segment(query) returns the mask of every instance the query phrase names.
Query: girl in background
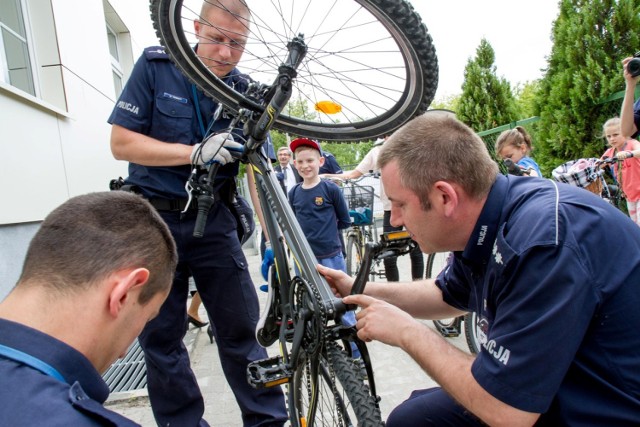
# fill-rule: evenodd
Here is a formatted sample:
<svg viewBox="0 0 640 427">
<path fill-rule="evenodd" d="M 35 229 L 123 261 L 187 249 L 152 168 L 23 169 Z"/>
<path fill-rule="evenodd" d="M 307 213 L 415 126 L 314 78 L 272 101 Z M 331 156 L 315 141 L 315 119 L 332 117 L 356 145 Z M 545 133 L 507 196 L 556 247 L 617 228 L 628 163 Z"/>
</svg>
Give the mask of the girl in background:
<svg viewBox="0 0 640 427">
<path fill-rule="evenodd" d="M 640 142 L 623 135 L 621 131 L 621 123 L 620 118 L 615 117 L 606 121 L 603 126 L 603 135 L 610 147 L 603 154 L 602 158 L 606 158 L 615 157 L 620 161 L 612 165 L 614 175 L 626 199 L 629 216 L 636 224 L 640 225 L 640 213 L 638 210 L 638 204 L 640 200 L 640 158 Z"/>
<path fill-rule="evenodd" d="M 529 156 L 532 150 L 532 138 L 523 126 L 517 126 L 516 128 L 502 132 L 495 142 L 495 151 L 498 156 L 503 159 L 509 159 L 523 170 L 524 175 L 542 177 L 538 164 Z"/>
</svg>

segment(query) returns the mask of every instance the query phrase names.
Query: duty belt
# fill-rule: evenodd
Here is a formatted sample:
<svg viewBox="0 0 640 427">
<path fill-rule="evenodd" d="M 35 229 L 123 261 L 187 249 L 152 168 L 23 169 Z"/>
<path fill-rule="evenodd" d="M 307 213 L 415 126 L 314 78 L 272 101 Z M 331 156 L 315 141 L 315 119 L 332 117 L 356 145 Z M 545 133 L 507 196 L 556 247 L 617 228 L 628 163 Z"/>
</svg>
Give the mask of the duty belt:
<svg viewBox="0 0 640 427">
<path fill-rule="evenodd" d="M 148 200 L 154 208 L 159 211 L 184 211 L 184 210 L 188 203 L 188 199 L 172 199 L 156 198 L 152 198 Z M 194 197 L 191 202 L 189 206 L 188 211 L 197 210 L 198 205 L 196 197 Z M 218 193 L 213 194 L 214 202 L 217 202 L 220 198 Z"/>
</svg>

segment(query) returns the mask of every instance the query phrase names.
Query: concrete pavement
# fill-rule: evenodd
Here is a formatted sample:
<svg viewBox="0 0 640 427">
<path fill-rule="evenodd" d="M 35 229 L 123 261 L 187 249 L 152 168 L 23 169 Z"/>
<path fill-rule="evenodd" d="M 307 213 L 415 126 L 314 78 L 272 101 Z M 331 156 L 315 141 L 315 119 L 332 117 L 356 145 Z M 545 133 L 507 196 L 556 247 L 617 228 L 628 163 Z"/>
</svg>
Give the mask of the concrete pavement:
<svg viewBox="0 0 640 427">
<path fill-rule="evenodd" d="M 212 427 L 242 427 L 240 412 L 232 392 L 223 375 L 215 343 L 211 344 L 204 328 L 200 329 L 190 328 L 184 340 L 190 353 L 192 366 L 205 399 L 205 418 Z M 407 398 L 413 389 L 433 387 L 435 384 L 410 357 L 400 350 L 374 341 L 368 345 L 371 354 L 383 418 L 384 420 L 392 409 Z M 152 427 L 156 426 L 151 410 L 146 389 L 130 392 L 113 393 L 106 404 L 109 408 L 139 423 L 144 427 Z M 258 286 L 264 282 L 259 271 L 261 260 L 254 249 L 246 249 L 246 253 L 254 283 Z M 410 262 L 408 256 L 399 257 L 400 280 L 410 280 Z M 463 335 L 456 338 L 447 338 L 459 348 L 467 350 Z M 258 290 L 262 306 L 267 294 Z M 268 349 L 270 355 L 278 354 L 275 345 Z M 206 319 L 206 312 L 201 307 L 201 318 Z M 432 322 L 424 322 L 430 326 Z"/>
</svg>

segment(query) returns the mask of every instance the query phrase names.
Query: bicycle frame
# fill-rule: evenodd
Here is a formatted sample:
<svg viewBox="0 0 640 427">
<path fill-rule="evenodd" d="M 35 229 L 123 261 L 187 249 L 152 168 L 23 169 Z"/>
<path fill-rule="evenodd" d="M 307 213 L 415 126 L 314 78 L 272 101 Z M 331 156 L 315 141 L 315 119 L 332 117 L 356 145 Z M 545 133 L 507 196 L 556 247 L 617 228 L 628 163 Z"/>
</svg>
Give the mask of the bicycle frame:
<svg viewBox="0 0 640 427">
<path fill-rule="evenodd" d="M 305 420 L 298 419 L 290 412 L 291 426 L 298 427 L 314 424 L 318 405 L 320 376 L 325 375 L 321 363 L 321 351 L 327 340 L 355 341 L 360 352 L 366 371 L 370 393 L 376 406 L 378 401 L 369 355 L 365 344 L 357 338 L 355 327 L 344 327 L 340 321 L 347 309 L 341 299 L 335 296 L 328 283 L 316 270 L 317 261 L 285 195 L 281 190 L 270 161 L 261 150 L 271 127 L 291 96 L 291 82 L 296 74 L 295 70 L 305 53 L 305 46 L 301 35 L 289 43 L 289 57 L 279 69 L 279 75 L 270 89 L 258 88 L 258 95 L 262 95 L 269 103 L 258 118 L 255 111 L 241 109 L 231 125 L 231 129 L 240 121 L 244 122 L 245 133 L 248 137 L 241 161 L 248 164 L 254 174 L 264 221 L 262 225 L 268 232 L 274 254 L 275 273 L 271 274 L 268 305 L 262 315 L 273 321 L 272 325 L 278 334 L 259 340 L 263 345 L 280 341 L 280 358 L 272 358 L 250 363 L 247 368 L 248 381 L 255 387 L 268 387 L 290 382 L 299 368 L 298 363 L 302 359 L 310 363 L 309 386 L 314 390 L 310 395 Z M 196 224 L 205 224 L 217 167 L 213 165 L 206 176 L 200 179 L 191 187 L 198 193 L 198 207 L 205 206 L 199 213 Z M 312 301 L 312 307 L 296 307 L 296 292 L 298 285 L 304 289 L 298 296 L 302 300 Z M 292 277 L 289 265 L 287 250 L 291 252 L 299 274 Z M 294 387 L 290 387 L 288 401 L 293 405 Z M 346 411 L 346 405 L 336 396 L 340 403 L 339 412 Z M 257 337 L 263 331 L 256 330 Z M 201 230 L 195 229 L 194 235 Z"/>
</svg>

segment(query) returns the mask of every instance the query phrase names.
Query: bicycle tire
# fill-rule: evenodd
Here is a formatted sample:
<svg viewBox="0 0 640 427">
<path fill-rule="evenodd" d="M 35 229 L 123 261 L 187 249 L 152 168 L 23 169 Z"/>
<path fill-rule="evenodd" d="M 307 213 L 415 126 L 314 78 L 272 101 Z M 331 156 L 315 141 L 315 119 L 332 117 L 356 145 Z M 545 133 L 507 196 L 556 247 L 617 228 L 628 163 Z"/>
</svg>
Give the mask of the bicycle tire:
<svg viewBox="0 0 640 427">
<path fill-rule="evenodd" d="M 477 314 L 474 312 L 470 312 L 465 315 L 463 320 L 464 324 L 464 328 L 466 341 L 469 349 L 472 354 L 478 354 L 480 351 L 480 343 L 478 338 L 476 325 L 477 319 Z"/>
<path fill-rule="evenodd" d="M 340 0 L 339 4 L 317 0 L 304 2 L 262 2 L 258 0 L 246 0 L 252 11 L 252 21 L 248 42 L 238 69 L 248 72 L 254 80 L 271 86 L 277 74 L 277 70 L 287 53 L 286 43 L 303 28 L 307 33 L 305 39 L 309 50 L 298 71 L 291 100 L 298 101 L 282 112 L 274 123 L 274 128 L 296 135 L 332 141 L 350 141 L 367 140 L 390 133 L 427 109 L 435 95 L 438 79 L 438 69 L 436 52 L 426 26 L 407 0 Z M 265 110 L 263 105 L 228 86 L 201 62 L 191 46 L 197 41 L 190 28 L 200 12 L 182 2 L 190 0 L 152 0 L 150 10 L 157 36 L 171 58 L 183 74 L 210 96 L 218 100 L 234 113 L 246 107 L 259 112 Z M 342 111 L 335 116 L 318 109 L 325 100 L 341 107 Z M 282 22 L 274 22 L 274 15 Z"/>
<path fill-rule="evenodd" d="M 289 407 L 292 425 L 321 426 L 357 426 L 365 427 L 382 426 L 381 414 L 375 398 L 369 393 L 369 388 L 357 363 L 352 359 L 334 342 L 325 342 L 325 348 L 319 356 L 317 382 L 312 380 L 311 375 L 312 368 L 308 354 L 304 352 L 300 352 L 298 368 L 294 373 L 290 386 L 290 403 Z M 317 401 L 315 414 L 311 420 L 308 416 L 311 395 L 317 395 Z M 317 386 L 314 391 L 313 384 Z"/>
<path fill-rule="evenodd" d="M 435 278 L 442 270 L 446 265 L 451 252 L 440 252 L 438 253 L 434 253 L 428 254 L 426 266 L 426 279 Z M 454 318 L 450 318 L 437 320 L 433 320 L 433 323 L 437 331 L 444 337 L 451 337 L 460 336 L 462 317 L 456 317 Z"/>
<path fill-rule="evenodd" d="M 426 278 L 435 278 L 444 268 L 446 266 L 451 253 L 452 252 L 440 252 L 428 254 L 427 260 L 426 271 Z"/>
<path fill-rule="evenodd" d="M 353 277 L 359 272 L 360 266 L 362 262 L 362 258 L 363 250 L 361 242 L 356 235 L 350 234 L 347 239 L 346 254 L 346 271 L 348 275 Z"/>
</svg>

